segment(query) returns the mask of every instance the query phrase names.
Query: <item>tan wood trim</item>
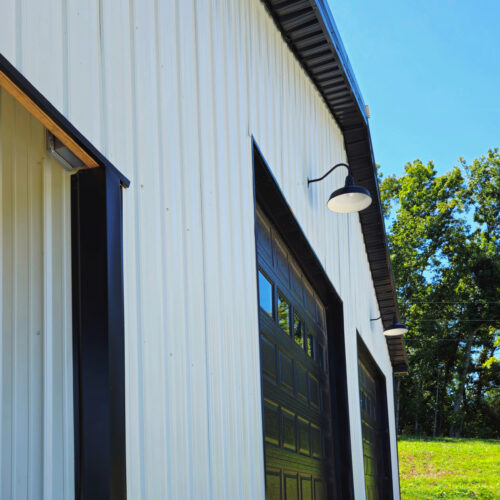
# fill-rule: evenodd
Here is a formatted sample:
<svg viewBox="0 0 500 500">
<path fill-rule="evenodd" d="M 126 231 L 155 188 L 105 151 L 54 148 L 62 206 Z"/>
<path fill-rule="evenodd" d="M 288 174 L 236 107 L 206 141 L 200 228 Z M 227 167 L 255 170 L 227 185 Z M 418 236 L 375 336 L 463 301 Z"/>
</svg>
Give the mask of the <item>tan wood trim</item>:
<svg viewBox="0 0 500 500">
<path fill-rule="evenodd" d="M 92 168 L 100 166 L 95 159 L 73 139 L 49 116 L 38 106 L 16 85 L 0 70 L 0 87 L 2 87 L 28 111 L 33 116 L 46 128 L 53 134 L 81 160 L 85 166 Z"/>
</svg>

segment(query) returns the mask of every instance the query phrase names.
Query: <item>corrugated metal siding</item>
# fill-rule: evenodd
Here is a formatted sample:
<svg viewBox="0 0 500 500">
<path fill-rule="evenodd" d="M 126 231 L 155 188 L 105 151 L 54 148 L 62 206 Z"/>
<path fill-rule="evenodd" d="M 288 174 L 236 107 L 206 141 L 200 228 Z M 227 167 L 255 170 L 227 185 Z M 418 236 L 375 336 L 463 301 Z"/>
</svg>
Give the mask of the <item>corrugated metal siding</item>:
<svg viewBox="0 0 500 500">
<path fill-rule="evenodd" d="M 0 321 L 0 495 L 1 499 L 74 498 L 72 363 L 70 213 L 70 175 L 46 155 L 44 128 L 2 89 L 0 95 Z"/>
<path fill-rule="evenodd" d="M 327 180 L 308 189 L 305 178 L 321 175 L 334 163 L 345 160 L 342 135 L 317 90 L 289 50 L 260 0 L 222 1 L 105 1 L 49 0 L 40 8 L 34 0 L 17 3 L 6 0 L 0 25 L 0 51 L 99 148 L 133 183 L 124 193 L 125 304 L 126 308 L 127 466 L 129 498 L 264 498 L 264 488 L 254 226 L 254 208 L 251 140 L 254 136 L 304 231 L 344 302 L 355 489 L 358 499 L 364 496 L 361 432 L 358 395 L 356 333 L 357 328 L 387 378 L 391 425 L 394 432 L 391 367 L 380 325 L 368 320 L 379 315 L 358 216 L 330 214 L 324 205 L 331 191 L 342 184 L 345 174 L 338 171 Z M 40 20 L 32 13 L 37 11 L 50 29 L 39 30 Z"/>
</svg>

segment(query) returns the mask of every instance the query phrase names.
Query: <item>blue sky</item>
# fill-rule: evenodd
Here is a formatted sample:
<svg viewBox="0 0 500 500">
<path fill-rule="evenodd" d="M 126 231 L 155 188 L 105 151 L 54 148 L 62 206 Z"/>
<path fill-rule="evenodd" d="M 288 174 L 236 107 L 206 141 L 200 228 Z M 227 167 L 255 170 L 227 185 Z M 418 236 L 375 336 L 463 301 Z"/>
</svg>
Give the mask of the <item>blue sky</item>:
<svg viewBox="0 0 500 500">
<path fill-rule="evenodd" d="M 461 156 L 470 161 L 487 152 L 488 148 L 500 146 L 500 0 L 376 0 L 328 0 L 364 99 L 371 112 L 370 125 L 375 157 L 385 175 L 402 173 L 405 162 L 419 158 L 425 162 L 433 160 L 440 174 L 450 170 Z"/>
</svg>

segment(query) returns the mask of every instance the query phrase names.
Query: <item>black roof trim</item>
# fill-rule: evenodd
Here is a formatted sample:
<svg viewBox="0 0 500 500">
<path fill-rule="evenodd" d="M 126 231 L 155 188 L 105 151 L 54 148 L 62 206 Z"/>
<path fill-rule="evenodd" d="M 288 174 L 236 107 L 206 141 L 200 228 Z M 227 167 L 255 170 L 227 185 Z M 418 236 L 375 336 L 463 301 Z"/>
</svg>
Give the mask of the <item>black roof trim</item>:
<svg viewBox="0 0 500 500">
<path fill-rule="evenodd" d="M 371 206 L 359 214 L 373 281 L 384 327 L 388 328 L 392 323 L 394 312 L 398 317 L 398 307 L 378 187 L 377 174 L 364 102 L 331 12 L 325 0 L 263 0 L 288 45 L 323 97 L 326 104 L 342 131 L 348 160 L 353 172 L 356 183 L 362 185 L 371 192 L 373 199 Z M 387 341 L 394 373 L 406 373 L 408 369 L 404 340 L 400 338 L 397 342 Z"/>
</svg>

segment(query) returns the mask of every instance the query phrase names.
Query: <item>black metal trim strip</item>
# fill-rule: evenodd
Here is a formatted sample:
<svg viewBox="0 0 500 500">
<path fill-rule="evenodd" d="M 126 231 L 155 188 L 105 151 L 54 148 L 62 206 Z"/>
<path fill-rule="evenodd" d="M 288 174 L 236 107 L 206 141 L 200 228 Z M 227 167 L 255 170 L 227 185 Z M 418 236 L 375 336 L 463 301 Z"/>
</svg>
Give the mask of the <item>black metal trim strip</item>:
<svg viewBox="0 0 500 500">
<path fill-rule="evenodd" d="M 126 499 L 125 378 L 122 217 L 122 182 L 115 170 L 98 167 L 81 170 L 71 177 L 73 300 L 73 332 L 75 439 L 75 493 L 77 499 Z"/>
</svg>

